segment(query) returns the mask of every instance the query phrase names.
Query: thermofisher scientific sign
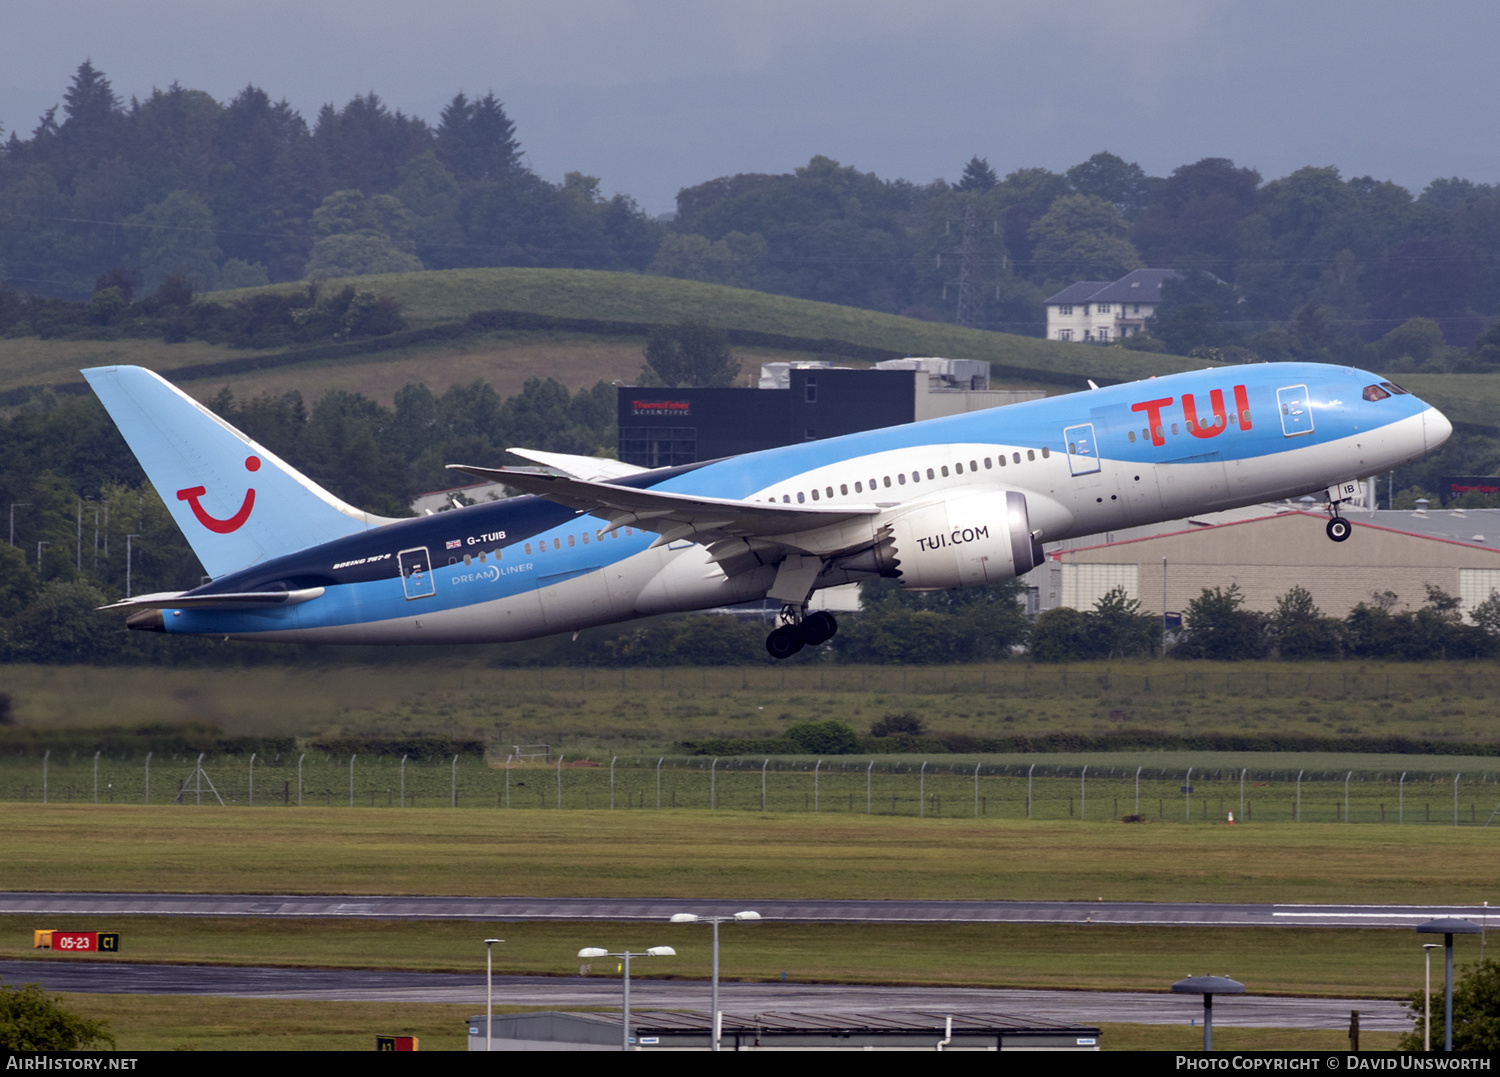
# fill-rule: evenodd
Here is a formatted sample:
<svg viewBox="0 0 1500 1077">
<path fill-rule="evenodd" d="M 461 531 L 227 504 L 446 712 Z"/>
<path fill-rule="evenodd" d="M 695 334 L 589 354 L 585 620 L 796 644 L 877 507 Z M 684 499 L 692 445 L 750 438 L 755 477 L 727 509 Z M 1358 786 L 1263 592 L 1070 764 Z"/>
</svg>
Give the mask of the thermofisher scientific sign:
<svg viewBox="0 0 1500 1077">
<path fill-rule="evenodd" d="M 632 416 L 655 416 L 686 417 L 691 416 L 691 401 L 685 400 L 632 400 Z"/>
</svg>

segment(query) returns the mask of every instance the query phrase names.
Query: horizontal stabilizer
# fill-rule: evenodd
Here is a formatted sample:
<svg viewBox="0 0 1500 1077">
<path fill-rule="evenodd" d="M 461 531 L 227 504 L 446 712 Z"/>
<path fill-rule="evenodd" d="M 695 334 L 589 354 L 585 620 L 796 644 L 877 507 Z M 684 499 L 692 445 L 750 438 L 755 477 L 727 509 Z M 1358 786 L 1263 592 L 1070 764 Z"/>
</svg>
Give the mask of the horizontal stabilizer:
<svg viewBox="0 0 1500 1077">
<path fill-rule="evenodd" d="M 192 609 L 196 608 L 239 609 L 297 605 L 321 597 L 326 590 L 322 586 L 304 589 L 280 591 L 211 594 L 195 595 L 187 592 L 159 593 L 137 596 L 100 608 L 105 610 L 122 609 Z"/>
<path fill-rule="evenodd" d="M 587 481 L 608 481 L 642 473 L 650 469 L 610 459 L 549 452 L 523 448 L 509 448 L 508 452 L 520 457 L 548 467 L 567 476 Z"/>
<path fill-rule="evenodd" d="M 608 521 L 610 531 L 628 525 L 660 534 L 667 541 L 710 542 L 725 538 L 775 537 L 830 527 L 879 514 L 883 509 L 876 505 L 805 506 L 704 497 L 500 468 L 448 465 L 449 469 L 503 483 Z"/>
</svg>

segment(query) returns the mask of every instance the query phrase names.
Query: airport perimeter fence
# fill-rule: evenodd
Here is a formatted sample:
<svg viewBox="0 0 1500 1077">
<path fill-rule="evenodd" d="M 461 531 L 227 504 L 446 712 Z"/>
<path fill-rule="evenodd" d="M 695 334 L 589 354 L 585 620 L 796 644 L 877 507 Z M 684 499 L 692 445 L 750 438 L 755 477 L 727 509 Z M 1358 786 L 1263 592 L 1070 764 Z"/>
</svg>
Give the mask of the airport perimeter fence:
<svg viewBox="0 0 1500 1077">
<path fill-rule="evenodd" d="M 1500 834 L 1500 770 L 1478 772 L 1138 767 L 910 760 L 886 757 L 815 759 L 648 757 L 539 761 L 458 756 L 438 761 L 307 753 L 267 760 L 223 756 L 201 762 L 190 756 L 143 760 L 102 756 L 11 759 L 0 766 L 0 800 L 29 803 L 352 808 L 485 808 L 489 809 L 822 812 L 934 818 L 957 818 L 1204 823 L 1319 822 L 1407 825 L 1491 826 Z"/>
<path fill-rule="evenodd" d="M 1019 663 L 981 667 L 843 666 L 831 664 L 746 667 L 594 668 L 572 667 L 496 668 L 501 691 L 612 691 L 626 694 L 643 691 L 806 691 L 926 694 L 993 694 L 1011 696 L 1197 694 L 1283 698 L 1356 699 L 1425 698 L 1445 696 L 1492 697 L 1500 693 L 1500 672 L 1454 669 L 1424 672 L 1419 664 L 1384 664 L 1374 669 L 1351 662 L 1344 668 L 1257 670 L 1185 669 L 1146 673 Z"/>
</svg>

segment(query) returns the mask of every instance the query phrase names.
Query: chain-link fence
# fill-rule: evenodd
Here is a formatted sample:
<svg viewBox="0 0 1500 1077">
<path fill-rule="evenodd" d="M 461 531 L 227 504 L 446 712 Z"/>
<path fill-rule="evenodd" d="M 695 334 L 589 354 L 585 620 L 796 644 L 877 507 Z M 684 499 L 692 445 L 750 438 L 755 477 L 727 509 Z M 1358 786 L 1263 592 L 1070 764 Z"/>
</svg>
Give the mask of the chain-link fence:
<svg viewBox="0 0 1500 1077">
<path fill-rule="evenodd" d="M 1199 823 L 1322 822 L 1488 826 L 1500 810 L 1496 771 L 1174 768 L 968 762 L 950 756 L 939 760 L 659 757 L 558 758 L 552 762 L 459 756 L 439 761 L 301 753 L 269 759 L 170 757 L 109 758 L 42 754 L 0 764 L 0 799 L 22 802 L 217 805 L 253 805 L 258 807 L 431 808 L 800 811 L 929 817 Z"/>
</svg>

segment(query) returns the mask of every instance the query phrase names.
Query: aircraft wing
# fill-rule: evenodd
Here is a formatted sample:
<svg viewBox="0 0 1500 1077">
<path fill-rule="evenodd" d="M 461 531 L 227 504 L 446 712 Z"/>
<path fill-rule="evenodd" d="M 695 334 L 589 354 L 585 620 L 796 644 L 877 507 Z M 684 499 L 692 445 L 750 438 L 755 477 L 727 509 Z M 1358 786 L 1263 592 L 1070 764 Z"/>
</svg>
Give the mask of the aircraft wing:
<svg viewBox="0 0 1500 1077">
<path fill-rule="evenodd" d="M 588 481 L 607 481 L 645 472 L 650 469 L 610 459 L 549 452 L 524 448 L 508 448 L 508 452 L 553 469 L 567 476 Z"/>
<path fill-rule="evenodd" d="M 657 545 L 685 539 L 706 544 L 732 538 L 769 538 L 833 527 L 879 514 L 883 509 L 874 504 L 827 506 L 791 505 L 686 495 L 517 470 L 449 464 L 447 468 L 505 484 L 608 521 L 608 532 L 627 525 L 660 534 Z"/>
</svg>

